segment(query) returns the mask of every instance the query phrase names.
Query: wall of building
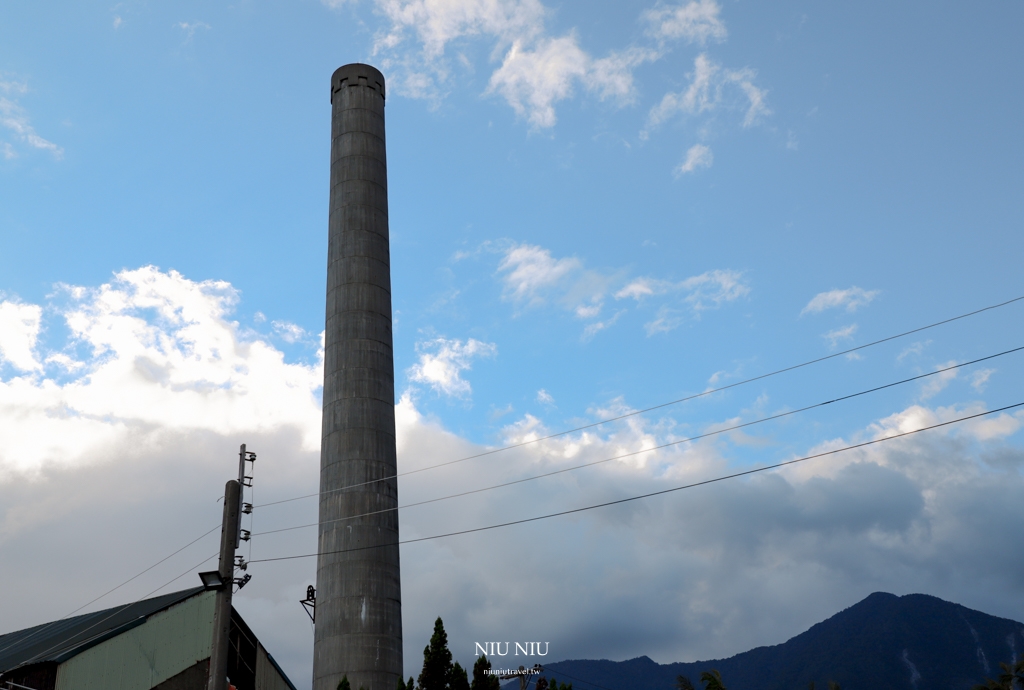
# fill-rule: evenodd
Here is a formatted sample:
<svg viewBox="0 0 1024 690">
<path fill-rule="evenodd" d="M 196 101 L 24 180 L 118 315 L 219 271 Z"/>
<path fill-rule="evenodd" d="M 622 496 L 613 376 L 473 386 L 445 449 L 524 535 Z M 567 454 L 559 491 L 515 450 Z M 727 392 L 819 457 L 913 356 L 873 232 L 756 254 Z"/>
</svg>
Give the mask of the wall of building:
<svg viewBox="0 0 1024 690">
<path fill-rule="evenodd" d="M 143 624 L 87 650 L 59 665 L 55 690 L 148 690 L 210 657 L 215 593 L 210 591 L 201 593 L 152 616 Z"/>
<path fill-rule="evenodd" d="M 260 643 L 257 648 L 255 690 L 295 690 L 293 686 L 281 675 L 276 666 L 270 659 L 268 654 Z"/>
</svg>

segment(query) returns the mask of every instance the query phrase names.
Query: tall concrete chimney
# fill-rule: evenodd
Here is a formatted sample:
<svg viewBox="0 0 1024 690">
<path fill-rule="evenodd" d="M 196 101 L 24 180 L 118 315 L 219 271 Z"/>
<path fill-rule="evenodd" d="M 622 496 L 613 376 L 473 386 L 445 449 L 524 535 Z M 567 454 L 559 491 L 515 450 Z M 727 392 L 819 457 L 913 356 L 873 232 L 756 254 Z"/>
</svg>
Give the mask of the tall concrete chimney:
<svg viewBox="0 0 1024 690">
<path fill-rule="evenodd" d="M 353 690 L 394 690 L 403 673 L 400 572 L 398 533 L 392 320 L 384 114 L 386 81 L 378 70 L 365 64 L 349 64 L 335 71 L 331 80 L 332 124 L 328 265 L 319 518 L 319 534 L 313 676 L 313 690 L 335 690 L 346 674 Z M 349 520 L 344 519 L 374 511 L 382 512 Z"/>
</svg>

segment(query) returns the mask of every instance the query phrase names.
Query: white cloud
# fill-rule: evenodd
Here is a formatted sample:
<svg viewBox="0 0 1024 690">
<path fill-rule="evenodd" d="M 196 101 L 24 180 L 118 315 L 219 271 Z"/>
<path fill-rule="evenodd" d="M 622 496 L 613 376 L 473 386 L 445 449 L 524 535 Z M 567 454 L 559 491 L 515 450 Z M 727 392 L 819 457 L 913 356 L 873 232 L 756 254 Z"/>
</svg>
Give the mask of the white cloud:
<svg viewBox="0 0 1024 690">
<path fill-rule="evenodd" d="M 743 272 L 732 270 L 711 270 L 699 275 L 691 277 L 677 283 L 645 277 L 634 279 L 614 294 L 616 299 L 631 298 L 638 301 L 650 296 L 677 292 L 685 295 L 684 300 L 697 312 L 721 306 L 723 303 L 733 301 L 749 294 L 751 288 L 743 281 Z"/>
<path fill-rule="evenodd" d="M 34 351 L 40 330 L 42 310 L 38 305 L 24 304 L 3 300 L 0 304 L 0 361 L 6 361 L 22 371 L 36 371 L 42 368 Z"/>
<path fill-rule="evenodd" d="M 903 349 L 897 357 L 897 362 L 902 362 L 907 356 L 917 356 L 921 354 L 927 346 L 931 344 L 931 340 L 922 342 L 917 341 Z"/>
<path fill-rule="evenodd" d="M 462 372 L 470 369 L 474 358 L 497 356 L 497 344 L 483 342 L 471 338 L 464 342 L 454 339 L 436 338 L 431 340 L 417 344 L 418 362 L 408 369 L 407 373 L 411 381 L 428 385 L 437 392 L 456 397 L 467 397 L 471 392 L 470 383 L 461 377 Z"/>
<path fill-rule="evenodd" d="M 616 299 L 633 299 L 639 302 L 654 296 L 670 294 L 680 295 L 682 304 L 698 318 L 702 312 L 720 307 L 724 304 L 742 298 L 750 293 L 750 289 L 744 280 L 742 272 L 731 270 L 713 270 L 676 282 L 641 277 L 634 279 L 614 294 Z M 684 313 L 679 307 L 672 304 L 664 304 L 659 307 L 655 318 L 645 324 L 644 328 L 648 336 L 673 330 L 683 323 Z"/>
<path fill-rule="evenodd" d="M 711 150 L 708 146 L 701 144 L 696 144 L 687 151 L 684 161 L 674 170 L 677 177 L 686 174 L 694 172 L 699 169 L 711 167 L 713 160 L 713 155 Z"/>
<path fill-rule="evenodd" d="M 990 378 L 996 371 L 995 369 L 982 369 L 972 373 L 970 376 L 970 384 L 975 391 L 979 393 L 983 392 L 986 385 Z"/>
<path fill-rule="evenodd" d="M 492 75 L 487 91 L 501 94 L 517 113 L 536 127 L 552 127 L 556 121 L 554 104 L 571 96 L 574 84 L 578 82 L 604 100 L 614 98 L 622 105 L 632 98 L 634 90 L 632 72 L 638 65 L 657 58 L 658 54 L 652 50 L 634 49 L 596 60 L 580 48 L 575 33 L 557 38 L 545 38 L 538 41 L 533 49 L 528 49 L 519 41 L 515 42 L 506 54 L 501 66 Z"/>
<path fill-rule="evenodd" d="M 837 328 L 825 333 L 822 337 L 829 342 L 830 348 L 835 349 L 839 343 L 850 340 L 856 332 L 858 328 L 857 324 L 851 324 L 846 326 Z"/>
<path fill-rule="evenodd" d="M 750 292 L 749 286 L 743 282 L 743 275 L 740 271 L 728 270 L 713 270 L 684 280 L 679 286 L 688 293 L 685 300 L 697 312 L 719 307 L 726 302 L 730 302 L 745 296 Z"/>
<path fill-rule="evenodd" d="M 626 310 L 619 310 L 609 318 L 603 321 L 596 321 L 589 324 L 585 327 L 580 339 L 585 342 L 592 339 L 595 335 L 601 331 L 609 328 L 616 323 Z"/>
<path fill-rule="evenodd" d="M 536 398 L 537 402 L 546 405 L 554 405 L 555 402 L 553 396 L 544 389 L 540 389 L 537 393 Z"/>
<path fill-rule="evenodd" d="M 505 287 L 505 297 L 515 301 L 529 303 L 541 303 L 547 291 L 556 286 L 570 275 L 582 268 L 581 262 L 575 258 L 553 259 L 550 250 L 534 245 L 523 244 L 514 246 L 507 251 L 498 268 L 499 273 L 503 273 L 502 280 Z"/>
<path fill-rule="evenodd" d="M 375 51 L 396 46 L 405 41 L 407 32 L 414 32 L 422 45 L 424 58 L 434 61 L 444 54 L 446 46 L 454 40 L 468 36 L 488 36 L 496 40 L 499 47 L 510 45 L 515 41 L 534 38 L 543 31 L 543 20 L 547 11 L 539 0 L 377 0 L 376 6 L 391 23 L 390 29 L 377 37 Z"/>
<path fill-rule="evenodd" d="M 859 308 L 867 305 L 881 293 L 877 290 L 868 291 L 853 285 L 853 287 L 846 289 L 836 289 L 815 295 L 803 309 L 801 315 L 809 313 L 819 313 L 828 309 L 837 308 L 844 308 L 848 312 L 854 312 Z"/>
<path fill-rule="evenodd" d="M 275 332 L 280 337 L 286 342 L 291 343 L 295 343 L 307 338 L 309 334 L 304 329 L 297 325 L 289 322 L 276 320 L 272 322 L 272 326 Z"/>
<path fill-rule="evenodd" d="M 231 434 L 241 430 L 266 431 L 287 427 L 299 430 L 304 447 L 316 448 L 320 433 L 317 392 L 322 383 L 322 365 L 285 364 L 282 354 L 264 341 L 240 335 L 237 325 L 227 319 L 239 297 L 229 284 L 217 281 L 192 282 L 175 271 L 163 272 L 151 266 L 117 273 L 113 282 L 94 288 L 64 286 L 59 295 L 69 301 L 52 309 L 71 331 L 70 342 L 58 348 L 38 344 L 40 306 L 20 305 L 12 312 L 15 328 L 4 333 L 16 333 L 21 322 L 21 335 L 4 342 L 5 358 L 15 353 L 17 366 L 39 371 L 35 379 L 15 378 L 0 382 L 0 436 L 11 440 L 0 449 L 0 475 L 13 471 L 35 472 L 50 464 L 74 466 L 96 453 L 97 449 L 133 438 L 144 445 L 150 436 L 168 430 L 199 430 Z M 48 366 L 41 369 L 34 347 Z"/>
<path fill-rule="evenodd" d="M 119 28 L 123 23 L 123 21 L 122 17 L 115 15 L 113 21 L 113 27 L 115 30 Z"/>
<path fill-rule="evenodd" d="M 652 130 L 677 115 L 697 115 L 707 112 L 713 112 L 723 108 L 745 110 L 741 126 L 749 127 L 756 123 L 760 117 L 772 114 L 766 103 L 767 91 L 754 85 L 755 71 L 748 68 L 736 70 L 728 69 L 710 59 L 705 52 L 695 58 L 693 71 L 689 74 L 690 84 L 685 90 L 678 92 L 668 92 L 649 113 L 646 126 L 641 133 L 641 138 L 648 138 Z M 733 94 L 738 91 L 745 97 L 739 102 Z"/>
<path fill-rule="evenodd" d="M 640 303 L 654 297 L 671 295 L 677 305 L 662 305 L 656 319 L 646 325 L 648 334 L 670 331 L 682 323 L 684 311 L 698 317 L 704 311 L 716 308 L 747 295 L 750 290 L 741 272 L 732 270 L 713 270 L 676 282 L 648 277 L 638 277 L 626 280 L 626 270 L 602 272 L 585 268 L 582 261 L 574 257 L 556 259 L 547 248 L 519 243 L 506 248 L 498 267 L 504 298 L 519 305 L 533 307 L 552 302 L 570 311 L 579 319 L 594 321 L 585 326 L 581 338 L 585 342 L 617 322 L 626 311 L 621 309 L 609 318 L 598 321 L 603 311 L 606 297 L 610 294 L 617 300 L 630 299 Z"/>
<path fill-rule="evenodd" d="M 925 380 L 921 387 L 920 398 L 926 400 L 933 397 L 946 388 L 950 383 L 958 378 L 960 369 L 948 369 L 955 366 L 957 362 L 953 360 L 950 361 L 936 366 L 936 369 L 947 369 L 949 370 L 934 375 Z"/>
<path fill-rule="evenodd" d="M 33 148 L 49 151 L 55 158 L 60 159 L 63 155 L 63 149 L 54 143 L 39 136 L 30 123 L 30 119 L 27 113 L 17 100 L 17 96 L 28 93 L 28 89 L 25 83 L 0 79 L 0 105 L 0 126 L 12 133 L 16 139 Z M 17 155 L 12 145 L 8 142 L 3 142 L 3 148 L 4 159 L 11 159 Z"/>
<path fill-rule="evenodd" d="M 675 39 L 683 39 L 691 43 L 706 44 L 709 40 L 724 41 L 727 35 L 726 27 L 719 16 L 721 8 L 714 0 L 692 0 L 691 2 L 670 6 L 661 4 L 642 13 L 642 18 L 648 25 L 647 33 L 660 40 Z"/>
<path fill-rule="evenodd" d="M 661 333 L 666 333 L 673 330 L 683 323 L 683 314 L 678 310 L 663 304 L 658 310 L 656 318 L 644 324 L 644 328 L 648 337 Z"/>
<path fill-rule="evenodd" d="M 563 37 L 545 39 L 533 50 L 524 49 L 523 45 L 518 41 L 512 45 L 499 68 L 492 75 L 488 90 L 502 95 L 519 115 L 527 117 L 530 123 L 538 127 L 552 127 L 555 123 L 554 103 L 568 97 L 571 93 L 573 83 L 586 75 L 589 67 L 589 57 L 579 47 L 575 36 L 571 34 Z"/>
<path fill-rule="evenodd" d="M 453 43 L 476 39 L 489 44 L 492 62 L 500 57 L 500 64 L 491 74 L 486 93 L 501 95 L 516 112 L 536 128 L 552 127 L 556 121 L 555 104 L 572 96 L 577 87 L 620 105 L 628 104 L 634 97 L 633 72 L 637 66 L 661 56 L 660 51 L 635 45 L 598 59 L 580 47 L 575 31 L 556 37 L 547 34 L 544 23 L 548 10 L 539 0 L 375 0 L 376 9 L 388 20 L 389 27 L 375 36 L 374 54 L 382 57 L 383 67 L 392 73 L 392 90 L 413 97 L 439 100 L 452 80 L 452 66 L 446 52 Z M 463 52 L 457 51 L 461 69 L 472 69 L 472 64 Z M 418 49 L 407 47 L 410 35 L 415 37 Z M 337 7 L 342 3 L 327 1 L 328 6 Z"/>
</svg>

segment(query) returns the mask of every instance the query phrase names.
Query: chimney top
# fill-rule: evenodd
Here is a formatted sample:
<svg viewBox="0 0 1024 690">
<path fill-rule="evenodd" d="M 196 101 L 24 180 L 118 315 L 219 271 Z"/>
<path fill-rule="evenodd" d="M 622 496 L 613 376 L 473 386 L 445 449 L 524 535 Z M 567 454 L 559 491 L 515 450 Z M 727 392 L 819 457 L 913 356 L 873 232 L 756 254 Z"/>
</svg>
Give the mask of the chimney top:
<svg viewBox="0 0 1024 690">
<path fill-rule="evenodd" d="M 333 74 L 331 80 L 331 100 L 333 104 L 333 95 L 346 86 L 365 86 L 378 92 L 383 99 L 385 95 L 385 80 L 383 75 L 377 68 L 361 63 L 352 63 L 338 68 Z"/>
</svg>

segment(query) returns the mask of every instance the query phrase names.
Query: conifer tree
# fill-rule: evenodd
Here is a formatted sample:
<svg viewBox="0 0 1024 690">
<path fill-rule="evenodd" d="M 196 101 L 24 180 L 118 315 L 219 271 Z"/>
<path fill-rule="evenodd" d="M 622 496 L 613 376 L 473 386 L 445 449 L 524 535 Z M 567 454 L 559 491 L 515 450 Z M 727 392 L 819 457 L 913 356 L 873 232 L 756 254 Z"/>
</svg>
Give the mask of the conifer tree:
<svg viewBox="0 0 1024 690">
<path fill-rule="evenodd" d="M 450 690 L 450 683 L 452 672 L 452 655 L 447 645 L 447 635 L 444 629 L 442 619 L 438 616 L 434 626 L 434 630 L 429 643 L 424 650 L 424 660 L 422 670 L 417 680 L 419 690 Z"/>
<path fill-rule="evenodd" d="M 470 690 L 470 687 L 466 670 L 456 661 L 452 667 L 450 673 L 448 686 L 450 690 Z"/>
<path fill-rule="evenodd" d="M 473 677 L 471 686 L 471 690 L 500 690 L 500 681 L 498 677 L 487 673 L 492 667 L 490 662 L 485 655 L 481 655 L 476 661 L 473 667 Z"/>
</svg>

